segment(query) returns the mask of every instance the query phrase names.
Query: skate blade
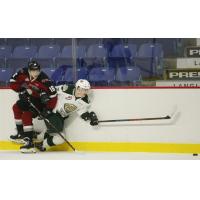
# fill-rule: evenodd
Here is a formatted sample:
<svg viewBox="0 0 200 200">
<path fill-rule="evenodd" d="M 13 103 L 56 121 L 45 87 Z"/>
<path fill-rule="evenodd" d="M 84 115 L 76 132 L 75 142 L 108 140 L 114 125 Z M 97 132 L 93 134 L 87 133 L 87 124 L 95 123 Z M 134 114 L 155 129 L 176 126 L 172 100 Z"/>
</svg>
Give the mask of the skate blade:
<svg viewBox="0 0 200 200">
<path fill-rule="evenodd" d="M 23 153 L 28 153 L 26 154 L 31 153 L 29 154 L 33 153 L 36 153 L 37 152 L 35 148 L 32 148 L 28 149 L 20 149 L 20 152 Z"/>
<path fill-rule="evenodd" d="M 26 143 L 23 139 L 19 139 L 13 140 L 14 139 L 9 139 L 11 142 L 19 144 L 25 144 Z"/>
</svg>

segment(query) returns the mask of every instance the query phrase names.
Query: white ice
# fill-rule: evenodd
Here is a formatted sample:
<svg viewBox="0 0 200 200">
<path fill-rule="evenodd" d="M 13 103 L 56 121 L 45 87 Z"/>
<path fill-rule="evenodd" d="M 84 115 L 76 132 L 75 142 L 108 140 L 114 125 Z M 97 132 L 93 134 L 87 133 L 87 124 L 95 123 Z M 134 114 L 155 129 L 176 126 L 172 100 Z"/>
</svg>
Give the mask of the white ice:
<svg viewBox="0 0 200 200">
<path fill-rule="evenodd" d="M 33 154 L 23 154 L 19 152 L 15 151 L 0 151 L 0 160 L 198 160 L 200 159 L 200 155 L 196 156 L 192 154 L 180 154 L 150 153 L 130 153 L 118 152 L 114 153 L 102 152 L 54 152 L 40 152 Z"/>
</svg>

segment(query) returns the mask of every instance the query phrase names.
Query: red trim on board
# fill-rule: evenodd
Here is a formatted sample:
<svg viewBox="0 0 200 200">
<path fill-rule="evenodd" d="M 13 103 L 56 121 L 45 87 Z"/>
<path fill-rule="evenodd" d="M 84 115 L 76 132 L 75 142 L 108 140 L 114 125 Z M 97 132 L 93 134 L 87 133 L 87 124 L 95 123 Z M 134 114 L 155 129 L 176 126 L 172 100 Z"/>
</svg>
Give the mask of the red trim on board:
<svg viewBox="0 0 200 200">
<path fill-rule="evenodd" d="M 0 86 L 0 89 L 10 89 L 10 87 L 8 86 Z"/>
<path fill-rule="evenodd" d="M 111 86 L 107 87 L 103 86 L 105 87 L 92 87 L 92 89 L 200 89 L 200 86 L 194 87 L 195 86 L 189 87 L 184 87 L 186 86 L 182 87 L 174 86 L 175 87 L 171 86 Z"/>
<path fill-rule="evenodd" d="M 95 86 L 97 87 L 92 87 L 92 89 L 200 89 L 200 86 L 194 87 L 195 86 L 189 87 L 181 87 L 173 86 L 175 87 L 171 86 L 106 86 L 108 87 L 104 86 Z M 0 86 L 0 89 L 10 89 L 10 87 L 8 86 Z"/>
</svg>

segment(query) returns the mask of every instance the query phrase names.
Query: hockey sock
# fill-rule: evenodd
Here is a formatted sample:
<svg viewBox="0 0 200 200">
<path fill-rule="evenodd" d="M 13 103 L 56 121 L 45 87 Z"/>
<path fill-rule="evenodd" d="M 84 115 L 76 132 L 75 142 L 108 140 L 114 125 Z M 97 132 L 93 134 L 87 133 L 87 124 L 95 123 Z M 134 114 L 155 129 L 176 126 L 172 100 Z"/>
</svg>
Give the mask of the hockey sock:
<svg viewBox="0 0 200 200">
<path fill-rule="evenodd" d="M 18 125 L 20 124 L 16 124 L 17 132 L 21 134 L 22 132 L 23 134 L 23 125 L 22 124 Z"/>
<path fill-rule="evenodd" d="M 30 138 L 28 139 L 32 140 L 34 136 L 33 128 L 32 124 L 31 126 L 24 126 L 24 136 Z"/>
<path fill-rule="evenodd" d="M 43 147 L 46 147 L 44 148 L 57 145 L 61 144 L 65 142 L 60 136 L 51 136 L 49 134 L 43 142 Z"/>
</svg>

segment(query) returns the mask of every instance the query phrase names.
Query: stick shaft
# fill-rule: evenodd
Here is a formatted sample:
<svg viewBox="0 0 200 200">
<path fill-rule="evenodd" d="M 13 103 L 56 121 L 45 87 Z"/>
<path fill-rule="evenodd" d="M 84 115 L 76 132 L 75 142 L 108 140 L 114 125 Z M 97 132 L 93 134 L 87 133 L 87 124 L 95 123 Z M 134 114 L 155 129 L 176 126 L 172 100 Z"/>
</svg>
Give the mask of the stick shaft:
<svg viewBox="0 0 200 200">
<path fill-rule="evenodd" d="M 41 112 L 34 106 L 36 105 L 33 105 L 33 103 L 29 101 L 30 105 L 38 112 L 39 116 L 47 122 L 50 126 L 56 130 L 59 135 L 70 147 L 74 152 L 75 150 L 75 149 L 69 141 L 58 131 L 57 130 L 57 129 L 49 120 L 42 116 Z"/>
<path fill-rule="evenodd" d="M 128 119 L 123 119 L 109 120 L 100 120 L 99 123 L 108 122 L 116 122 L 131 121 L 140 121 L 155 120 L 159 120 L 170 119 L 170 116 L 164 116 L 166 117 L 162 117 L 148 118 L 142 118 Z"/>
</svg>

